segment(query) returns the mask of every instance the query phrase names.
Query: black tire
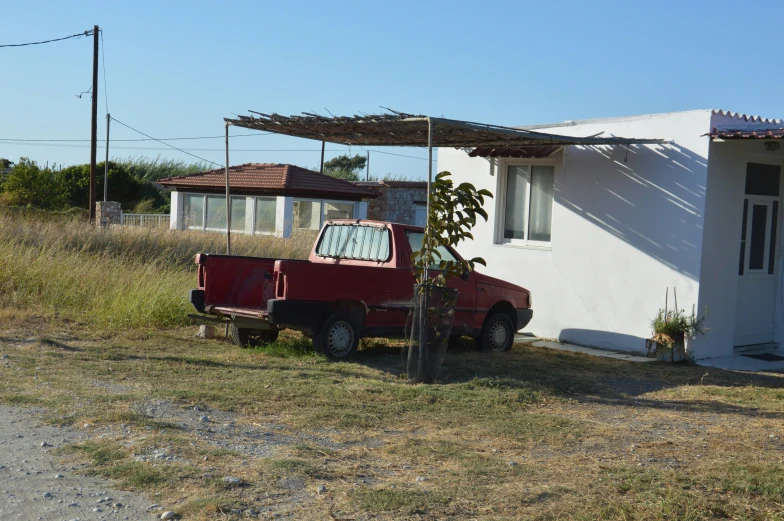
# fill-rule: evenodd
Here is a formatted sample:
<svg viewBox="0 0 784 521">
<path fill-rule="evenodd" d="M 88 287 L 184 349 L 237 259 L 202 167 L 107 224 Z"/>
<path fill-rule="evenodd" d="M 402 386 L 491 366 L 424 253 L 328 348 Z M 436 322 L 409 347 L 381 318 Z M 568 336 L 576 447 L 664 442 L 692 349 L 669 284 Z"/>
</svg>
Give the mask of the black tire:
<svg viewBox="0 0 784 521">
<path fill-rule="evenodd" d="M 314 349 L 318 352 L 322 353 L 329 358 L 337 361 L 346 359 L 355 353 L 358 348 L 360 337 L 360 332 L 355 321 L 349 315 L 341 313 L 334 313 L 325 320 L 322 326 L 312 339 Z"/>
<path fill-rule="evenodd" d="M 269 344 L 276 341 L 278 336 L 279 331 L 275 330 L 267 330 L 243 328 L 238 328 L 232 323 L 230 326 L 230 336 L 233 344 L 242 347 L 257 347 Z"/>
<path fill-rule="evenodd" d="M 513 344 L 515 331 L 513 320 L 505 312 L 494 312 L 486 319 L 479 337 L 477 339 L 477 345 L 482 351 L 497 352 L 506 352 L 510 350 Z"/>
</svg>

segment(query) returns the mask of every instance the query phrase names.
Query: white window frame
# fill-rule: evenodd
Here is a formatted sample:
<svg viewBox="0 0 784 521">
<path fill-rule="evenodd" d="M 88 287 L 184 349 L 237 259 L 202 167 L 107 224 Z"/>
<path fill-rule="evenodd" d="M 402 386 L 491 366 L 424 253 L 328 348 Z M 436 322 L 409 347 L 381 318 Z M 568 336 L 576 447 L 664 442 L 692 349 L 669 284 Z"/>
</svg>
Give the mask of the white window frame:
<svg viewBox="0 0 784 521">
<path fill-rule="evenodd" d="M 551 220 L 551 241 L 537 241 L 528 239 L 529 233 L 530 204 L 531 196 L 531 172 L 533 166 L 552 166 L 554 170 L 554 184 L 559 171 L 558 162 L 553 159 L 509 159 L 501 162 L 498 178 L 496 216 L 495 244 L 535 249 L 551 249 L 553 228 Z M 525 239 L 510 239 L 504 237 L 505 226 L 508 170 L 509 166 L 520 166 L 527 167 L 527 173 L 525 187 L 525 209 L 523 227 L 525 231 Z M 553 210 L 555 205 L 553 200 Z"/>
<path fill-rule="evenodd" d="M 223 197 L 225 201 L 225 195 L 212 193 L 183 192 L 183 206 L 181 223 L 183 223 L 182 228 L 188 230 L 194 230 L 214 232 L 226 232 L 225 226 L 218 228 L 207 227 L 207 214 L 208 208 L 207 201 L 207 197 Z M 185 225 L 186 214 L 185 209 L 185 198 L 190 196 L 198 196 L 202 198 L 202 225 L 199 227 L 189 225 Z M 245 212 L 247 216 L 248 208 L 247 196 L 241 195 L 231 195 L 230 198 L 245 199 Z M 234 233 L 240 233 L 247 234 L 247 217 L 246 219 L 241 230 L 235 229 L 230 230 Z M 255 197 L 251 209 L 255 218 Z"/>
<path fill-rule="evenodd" d="M 272 236 L 276 235 L 277 223 L 277 208 L 278 200 L 277 196 L 252 196 L 252 200 L 251 229 L 250 234 L 255 235 L 263 235 Z M 256 210 L 259 198 L 264 199 L 270 199 L 274 201 L 276 206 L 276 210 L 275 214 L 276 218 L 274 223 L 273 221 L 273 227 L 272 231 L 267 232 L 263 231 L 256 231 Z M 247 210 L 247 203 L 246 205 L 246 212 Z"/>
<path fill-rule="evenodd" d="M 207 227 L 207 214 L 208 208 L 207 201 L 207 197 L 223 198 L 225 205 L 225 194 L 204 194 L 203 212 L 204 216 L 204 224 L 203 231 L 220 232 L 226 233 L 225 224 L 220 228 Z M 245 221 L 243 222 L 243 226 L 241 230 L 235 229 L 231 229 L 231 232 L 238 233 L 247 233 Z M 248 211 L 247 198 L 248 197 L 239 195 L 230 195 L 231 199 L 238 198 L 236 199 L 244 198 L 246 201 L 246 216 Z M 232 226 L 235 225 L 232 219 Z M 255 207 L 253 209 L 255 212 Z"/>
<path fill-rule="evenodd" d="M 299 201 L 308 202 L 317 202 L 320 204 L 319 221 L 319 227 L 314 231 L 319 231 L 324 225 L 324 203 L 347 204 L 351 204 L 353 207 L 352 218 L 356 220 L 359 207 L 360 201 L 346 200 L 319 199 L 309 198 L 300 198 L 292 197 L 292 204 Z M 312 228 L 299 228 L 296 223 L 292 223 L 292 229 L 301 230 L 309 230 Z"/>
</svg>

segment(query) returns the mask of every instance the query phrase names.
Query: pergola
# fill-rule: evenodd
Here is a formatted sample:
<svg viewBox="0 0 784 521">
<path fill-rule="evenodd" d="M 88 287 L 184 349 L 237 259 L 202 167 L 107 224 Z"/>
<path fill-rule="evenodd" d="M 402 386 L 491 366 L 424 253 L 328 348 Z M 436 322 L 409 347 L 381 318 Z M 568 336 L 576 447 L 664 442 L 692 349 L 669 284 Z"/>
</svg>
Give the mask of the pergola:
<svg viewBox="0 0 784 521">
<path fill-rule="evenodd" d="M 661 139 L 635 138 L 596 135 L 584 137 L 566 136 L 510 127 L 421 115 L 406 114 L 388 109 L 387 114 L 367 114 L 344 117 L 327 117 L 311 113 L 294 116 L 286 116 L 249 111 L 251 115 L 225 119 L 226 129 L 227 244 L 230 252 L 230 192 L 228 172 L 229 160 L 229 126 L 233 126 L 315 140 L 322 142 L 322 170 L 325 142 L 343 145 L 364 146 L 428 147 L 428 193 L 430 193 L 432 178 L 432 151 L 434 147 L 472 148 L 470 155 L 474 157 L 496 157 L 535 158 L 548 157 L 566 145 L 603 145 L 662 144 L 667 142 Z M 429 215 L 429 197 L 426 207 Z"/>
</svg>

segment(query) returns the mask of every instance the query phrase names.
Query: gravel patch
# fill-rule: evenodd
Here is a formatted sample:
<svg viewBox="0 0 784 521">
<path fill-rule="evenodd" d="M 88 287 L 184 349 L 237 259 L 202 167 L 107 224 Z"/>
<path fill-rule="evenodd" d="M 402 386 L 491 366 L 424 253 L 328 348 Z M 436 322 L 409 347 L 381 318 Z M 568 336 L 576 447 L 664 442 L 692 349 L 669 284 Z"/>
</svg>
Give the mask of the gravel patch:
<svg viewBox="0 0 784 521">
<path fill-rule="evenodd" d="M 112 488 L 108 482 L 99 478 L 81 475 L 77 472 L 83 467 L 59 465 L 51 453 L 52 448 L 83 440 L 83 435 L 74 429 L 40 425 L 36 411 L 4 406 L 0 406 L 0 520 L 7 521 L 61 521 L 122 521 L 147 519 L 151 516 L 147 509 L 151 502 L 140 495 Z"/>
</svg>

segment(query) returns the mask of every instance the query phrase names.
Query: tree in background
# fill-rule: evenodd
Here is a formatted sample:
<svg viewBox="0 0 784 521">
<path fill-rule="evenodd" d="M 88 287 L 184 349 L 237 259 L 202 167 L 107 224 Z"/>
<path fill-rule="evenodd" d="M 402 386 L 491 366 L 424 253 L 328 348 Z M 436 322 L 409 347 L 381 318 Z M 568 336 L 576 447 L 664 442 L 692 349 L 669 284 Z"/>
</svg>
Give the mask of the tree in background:
<svg viewBox="0 0 784 521">
<path fill-rule="evenodd" d="M 48 168 L 41 169 L 36 162 L 23 157 L 14 166 L 3 185 L 3 190 L 7 194 L 4 198 L 8 204 L 15 206 L 35 207 L 49 210 L 60 209 L 63 205 L 63 197 L 58 185 L 57 173 Z"/>
<path fill-rule="evenodd" d="M 154 182 L 164 178 L 186 175 L 209 170 L 211 166 L 206 163 L 198 162 L 189 163 L 168 159 L 161 159 L 160 156 L 154 159 L 147 158 L 141 157 L 132 157 L 122 160 L 115 160 L 115 162 L 127 168 L 132 175 L 140 180 Z"/>
<path fill-rule="evenodd" d="M 49 210 L 61 210 L 71 208 L 87 209 L 89 193 L 89 164 L 76 165 L 65 168 L 42 168 L 34 161 L 24 158 L 15 164 L 9 160 L 0 158 L 0 169 L 12 168 L 0 186 L 0 204 L 31 207 Z M 124 211 L 136 213 L 168 213 L 170 208 L 170 194 L 154 182 L 161 178 L 188 174 L 208 169 L 206 165 L 198 163 L 190 164 L 173 160 L 149 159 L 140 157 L 117 161 L 109 161 L 109 177 L 108 200 L 120 202 Z M 104 162 L 97 165 L 96 190 L 99 201 L 103 196 Z"/>
<path fill-rule="evenodd" d="M 366 156 L 357 155 L 350 157 L 347 155 L 340 155 L 324 163 L 324 174 L 337 178 L 352 181 L 356 181 L 360 180 L 359 172 L 366 167 Z"/>
<path fill-rule="evenodd" d="M 143 199 L 144 193 L 144 183 L 132 175 L 127 167 L 123 164 L 110 161 L 108 175 L 108 200 L 120 202 L 122 206 L 126 211 Z M 62 193 L 68 206 L 73 207 L 86 208 L 89 201 L 89 183 L 90 169 L 88 164 L 66 167 L 59 172 L 58 179 Z M 102 201 L 105 163 L 99 163 L 96 167 L 97 172 L 96 181 L 96 191 L 98 199 Z"/>
</svg>

